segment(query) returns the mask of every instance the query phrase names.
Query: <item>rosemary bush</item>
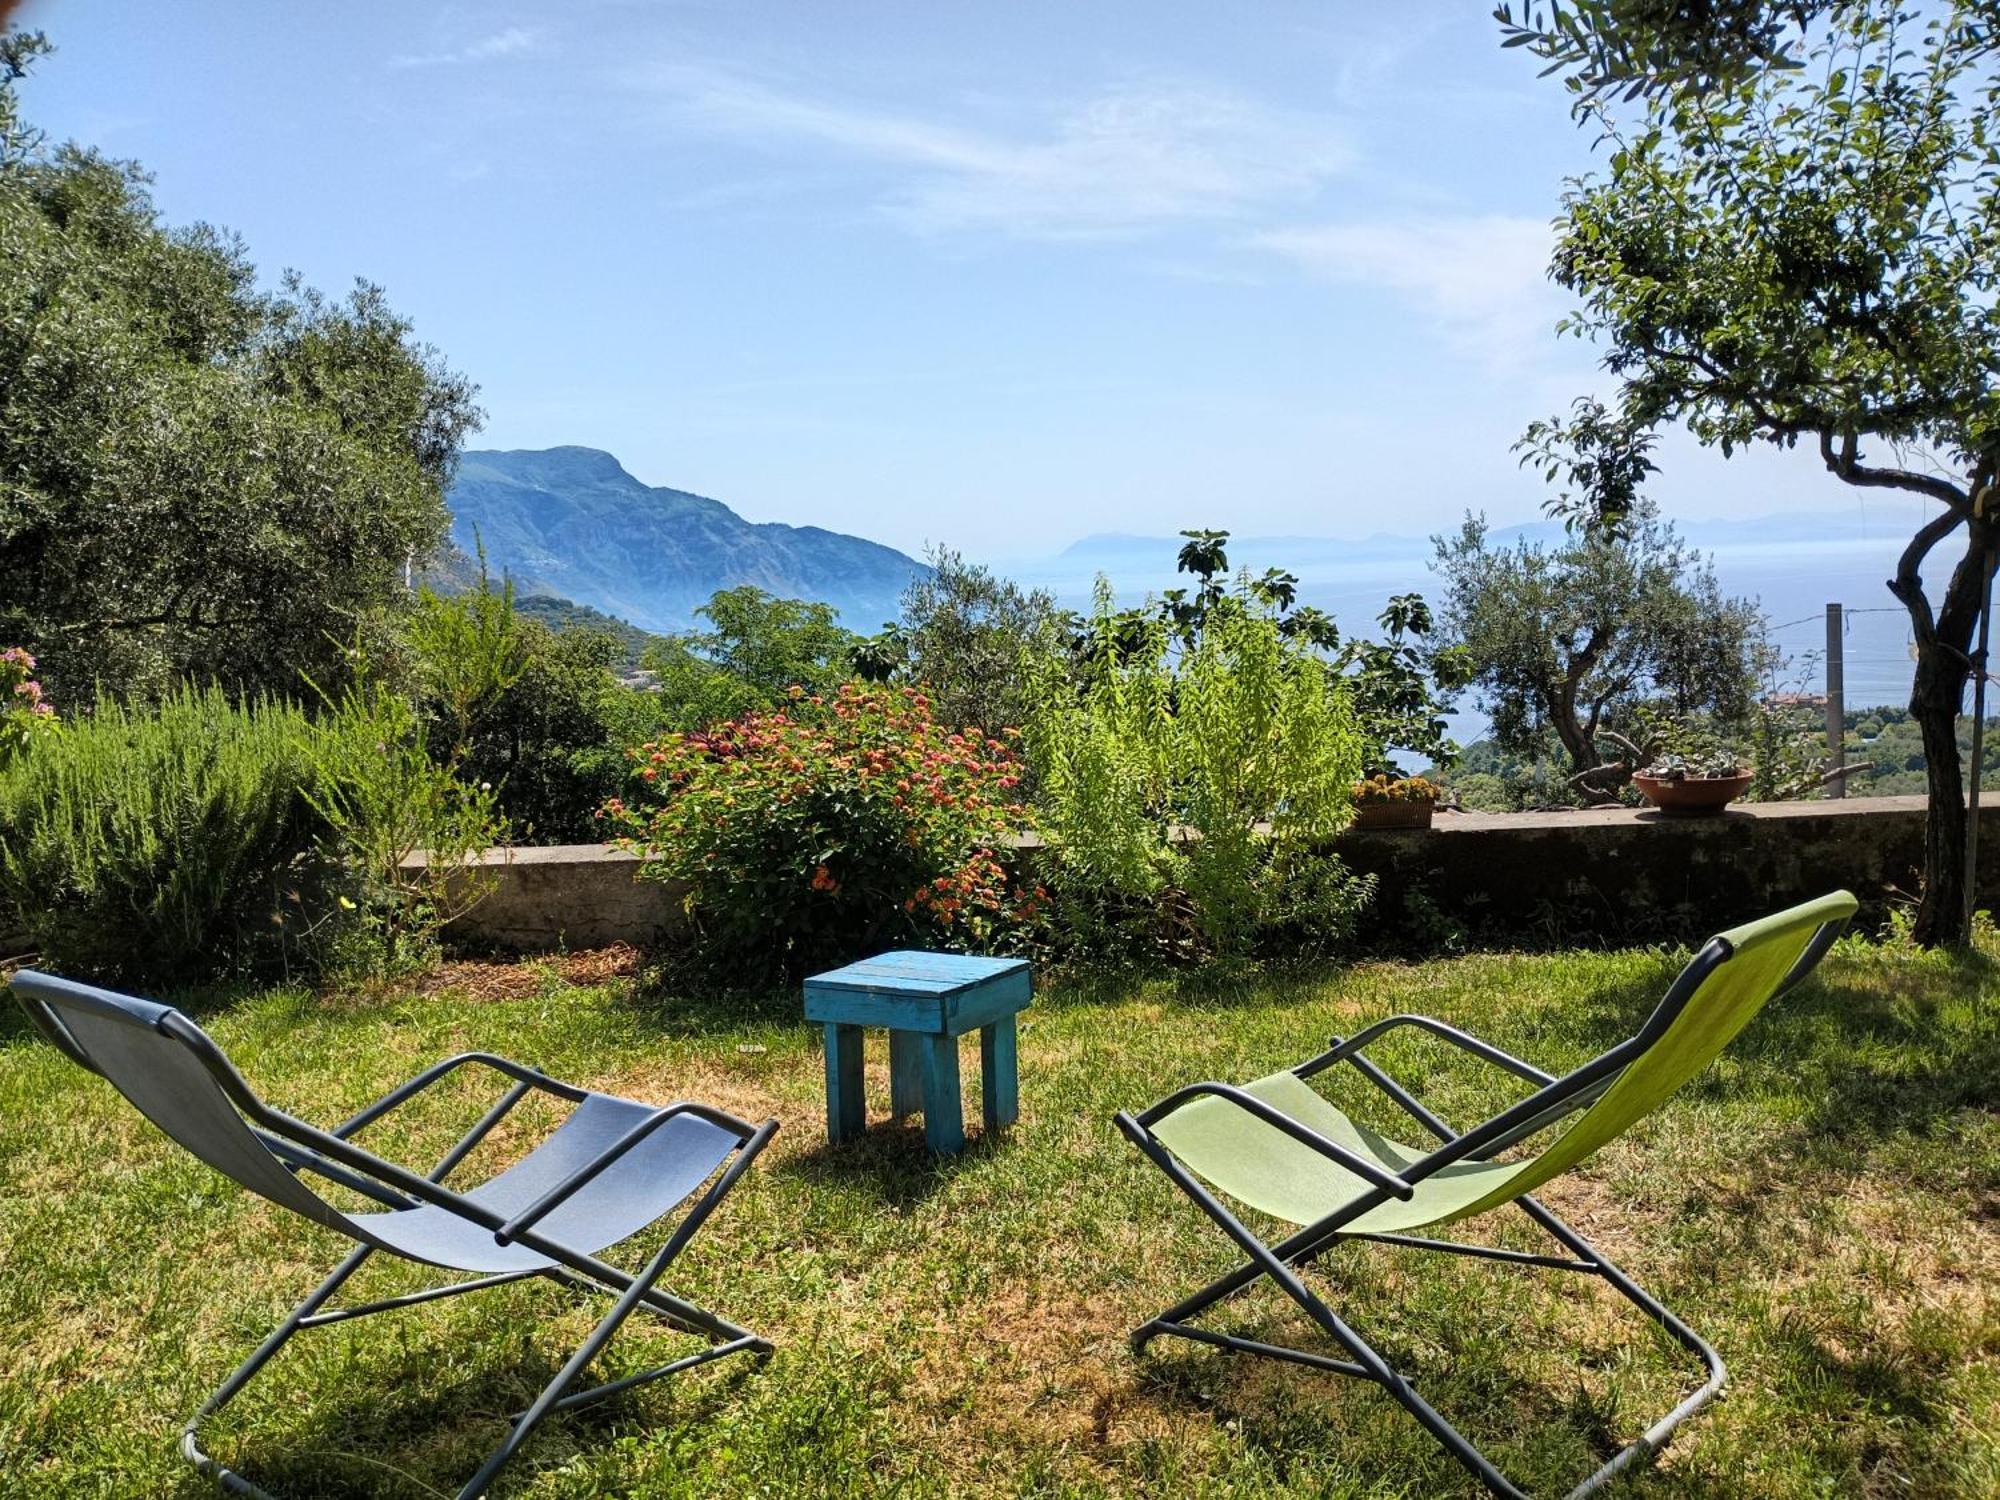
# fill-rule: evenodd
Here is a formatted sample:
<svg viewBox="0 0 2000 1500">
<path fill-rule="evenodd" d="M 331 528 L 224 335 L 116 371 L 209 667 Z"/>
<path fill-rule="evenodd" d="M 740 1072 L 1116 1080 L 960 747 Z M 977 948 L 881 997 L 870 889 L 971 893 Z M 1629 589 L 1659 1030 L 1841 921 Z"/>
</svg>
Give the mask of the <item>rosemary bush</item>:
<svg viewBox="0 0 2000 1500">
<path fill-rule="evenodd" d="M 310 771 L 310 726 L 297 707 L 267 698 L 233 705 L 219 689 L 183 688 L 150 709 L 106 702 L 37 742 L 0 772 L 0 926 L 26 936 L 46 964 L 73 975 L 107 981 L 184 979 L 281 962 L 301 951 L 310 936 L 309 895 L 319 876 L 312 853 L 321 825 L 302 794 Z"/>
</svg>

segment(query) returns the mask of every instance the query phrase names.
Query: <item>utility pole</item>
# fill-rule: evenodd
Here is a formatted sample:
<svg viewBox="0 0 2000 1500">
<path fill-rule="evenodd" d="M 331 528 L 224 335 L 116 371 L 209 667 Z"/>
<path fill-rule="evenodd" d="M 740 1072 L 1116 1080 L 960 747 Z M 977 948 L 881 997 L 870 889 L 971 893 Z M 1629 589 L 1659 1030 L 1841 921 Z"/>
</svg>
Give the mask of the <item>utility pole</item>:
<svg viewBox="0 0 2000 1500">
<path fill-rule="evenodd" d="M 1831 774 L 1826 783 L 1826 795 L 1830 798 L 1844 798 L 1846 778 L 1838 773 L 1844 765 L 1844 705 L 1843 606 L 1839 603 L 1828 603 L 1825 611 L 1826 633 L 1826 669 L 1825 724 L 1828 750 L 1827 769 Z"/>
</svg>

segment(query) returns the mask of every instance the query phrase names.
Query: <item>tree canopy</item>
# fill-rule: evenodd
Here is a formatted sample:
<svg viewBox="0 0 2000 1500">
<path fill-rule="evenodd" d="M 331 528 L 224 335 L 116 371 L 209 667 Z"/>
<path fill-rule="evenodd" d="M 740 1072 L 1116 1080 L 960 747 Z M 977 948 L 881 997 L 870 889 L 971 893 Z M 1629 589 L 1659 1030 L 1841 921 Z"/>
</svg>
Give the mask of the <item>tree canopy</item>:
<svg viewBox="0 0 2000 1500">
<path fill-rule="evenodd" d="M 297 691 L 302 671 L 329 676 L 361 620 L 397 597 L 407 564 L 437 546 L 449 521 L 442 497 L 464 436 L 479 423 L 473 387 L 415 339 L 379 289 L 364 283 L 332 300 L 290 276 L 266 290 L 240 241 L 205 224 L 176 229 L 161 223 L 140 167 L 71 145 L 53 145 L 21 118 L 18 84 L 46 44 L 35 34 L 14 34 L 0 52 L 0 365 L 0 640 L 30 645 L 66 701 L 106 688 L 150 691 L 183 674 L 244 690 Z"/>
<path fill-rule="evenodd" d="M 831 605 L 775 597 L 754 586 L 744 585 L 719 591 L 696 612 L 709 628 L 660 637 L 644 652 L 644 665 L 655 677 L 668 723 L 683 730 L 692 730 L 778 703 L 793 686 L 818 694 L 830 693 L 852 674 L 852 658 L 861 639 L 839 625 Z"/>
<path fill-rule="evenodd" d="M 1597 740 L 1602 730 L 1630 730 L 1636 709 L 1651 704 L 1677 714 L 1703 713 L 1724 720 L 1740 719 L 1749 708 L 1761 658 L 1762 617 L 1751 603 L 1722 596 L 1710 565 L 1659 519 L 1649 502 L 1640 502 L 1617 532 L 1581 531 L 1553 549 L 1522 541 L 1510 548 L 1490 546 L 1484 520 L 1469 516 L 1457 536 L 1435 538 L 1436 568 L 1446 586 L 1442 623 L 1461 649 L 1502 751 L 1532 756 L 1552 732 L 1586 792 L 1598 791 L 1587 775 L 1607 763 Z"/>
<path fill-rule="evenodd" d="M 1582 304 L 1566 326 L 1601 343 L 1606 368 L 1622 379 L 1619 420 L 1637 428 L 1676 422 L 1726 454 L 1748 443 L 1807 448 L 1848 485 L 1902 490 L 1937 502 L 1941 510 L 1915 533 L 1889 586 L 1908 611 L 1919 655 L 1911 709 L 1928 736 L 1931 801 L 1920 938 L 1945 941 L 1964 934 L 1962 782 L 1954 735 L 1995 532 L 1991 503 L 2000 462 L 2000 154 L 2000 32 L 1991 3 L 1958 3 L 1915 14 L 1888 0 L 1840 0 L 1806 33 L 1797 68 L 1763 68 L 1701 89 L 1666 87 L 1627 123 L 1601 98 L 1587 105 L 1611 144 L 1607 170 L 1574 184 L 1565 199 L 1552 273 Z M 1942 591 L 1926 584 L 1927 560 L 1938 545 L 1963 530 L 1963 550 Z"/>
<path fill-rule="evenodd" d="M 992 735 L 1022 725 L 1033 708 L 1031 657 L 1059 647 L 1075 622 L 1044 589 L 1027 590 L 943 546 L 926 554 L 928 568 L 914 577 L 902 596 L 899 621 L 860 645 L 854 660 L 860 675 L 877 680 L 903 680 L 924 685 L 932 697 L 938 722 L 957 728 L 972 726 Z"/>
</svg>

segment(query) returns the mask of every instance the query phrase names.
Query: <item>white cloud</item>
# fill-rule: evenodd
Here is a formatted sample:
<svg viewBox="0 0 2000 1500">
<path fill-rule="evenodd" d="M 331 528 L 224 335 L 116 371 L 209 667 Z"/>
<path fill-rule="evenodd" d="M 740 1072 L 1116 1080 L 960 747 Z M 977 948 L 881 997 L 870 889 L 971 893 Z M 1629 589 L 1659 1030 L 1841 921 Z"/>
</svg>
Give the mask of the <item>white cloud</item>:
<svg viewBox="0 0 2000 1500">
<path fill-rule="evenodd" d="M 1553 233 L 1547 220 L 1520 216 L 1488 215 L 1363 221 L 1264 232 L 1250 237 L 1249 245 L 1284 257 L 1314 274 L 1342 283 L 1382 286 L 1403 297 L 1440 328 L 1452 345 L 1496 371 L 1520 369 L 1548 350 L 1565 304 L 1546 278 Z"/>
<path fill-rule="evenodd" d="M 884 187 L 879 206 L 899 222 L 924 233 L 986 228 L 1037 239 L 1130 235 L 1173 221 L 1232 219 L 1271 201 L 1304 200 L 1351 162 L 1352 153 L 1341 133 L 1323 120 L 1273 110 L 1224 91 L 1176 84 L 1113 90 L 1028 128 L 1011 131 L 972 128 L 915 114 L 822 102 L 714 70 L 679 67 L 650 72 L 646 85 L 667 94 L 680 116 L 711 132 L 779 142 L 808 141 L 896 170 L 900 179 Z"/>
<path fill-rule="evenodd" d="M 475 40 L 457 49 L 425 54 L 395 54 L 387 61 L 390 68 L 405 69 L 445 66 L 486 61 L 523 54 L 535 50 L 541 45 L 544 33 L 535 28 L 511 27 Z"/>
</svg>

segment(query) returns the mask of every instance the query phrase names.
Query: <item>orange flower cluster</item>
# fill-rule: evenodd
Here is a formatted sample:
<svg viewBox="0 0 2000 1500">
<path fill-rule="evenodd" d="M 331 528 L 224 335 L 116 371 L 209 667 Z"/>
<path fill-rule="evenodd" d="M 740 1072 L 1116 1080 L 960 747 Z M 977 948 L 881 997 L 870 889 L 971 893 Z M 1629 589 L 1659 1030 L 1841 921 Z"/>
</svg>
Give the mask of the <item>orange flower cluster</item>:
<svg viewBox="0 0 2000 1500">
<path fill-rule="evenodd" d="M 646 859 L 649 873 L 686 883 L 708 925 L 793 929 L 782 937 L 838 950 L 842 934 L 892 932 L 899 923 L 911 939 L 958 933 L 977 941 L 1034 914 L 1042 894 L 1015 890 L 1002 853 L 1029 816 L 1014 794 L 1021 780 L 1013 729 L 996 736 L 937 724 L 929 696 L 920 688 L 849 684 L 828 698 L 794 689 L 787 704 L 694 734 L 672 734 L 631 752 L 642 794 L 606 804 L 605 815 Z"/>
</svg>

